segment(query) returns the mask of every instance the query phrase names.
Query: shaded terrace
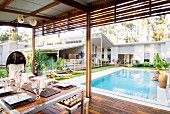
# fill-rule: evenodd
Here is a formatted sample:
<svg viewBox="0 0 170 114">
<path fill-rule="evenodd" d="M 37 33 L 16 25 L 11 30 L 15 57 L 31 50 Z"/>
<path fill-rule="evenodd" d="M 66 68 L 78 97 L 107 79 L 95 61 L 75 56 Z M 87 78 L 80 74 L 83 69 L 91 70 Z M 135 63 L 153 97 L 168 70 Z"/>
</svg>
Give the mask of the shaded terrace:
<svg viewBox="0 0 170 114">
<path fill-rule="evenodd" d="M 58 34 L 63 32 L 86 28 L 86 96 L 90 98 L 91 96 L 91 38 L 91 28 L 115 23 L 119 23 L 132 20 L 162 15 L 170 13 L 170 7 L 169 0 L 163 0 L 165 1 L 157 0 L 47 0 L 6 0 L 0 0 L 0 26 L 24 27 L 33 28 L 32 48 L 32 52 L 34 56 L 35 49 L 35 38 L 38 37 L 51 34 Z M 33 18 L 36 19 L 38 22 L 36 26 L 31 26 L 28 21 Z M 17 16 L 23 15 L 25 20 L 23 24 L 17 22 Z M 32 70 L 35 74 L 35 61 L 33 56 L 32 62 L 33 68 Z"/>
</svg>

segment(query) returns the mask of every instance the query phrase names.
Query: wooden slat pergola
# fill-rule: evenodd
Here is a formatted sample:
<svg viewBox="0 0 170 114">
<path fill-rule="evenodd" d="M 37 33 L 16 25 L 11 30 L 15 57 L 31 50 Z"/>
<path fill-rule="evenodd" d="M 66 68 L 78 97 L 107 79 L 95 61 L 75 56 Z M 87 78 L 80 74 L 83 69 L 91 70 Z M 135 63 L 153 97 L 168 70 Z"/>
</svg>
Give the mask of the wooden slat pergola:
<svg viewBox="0 0 170 114">
<path fill-rule="evenodd" d="M 170 13 L 170 0 L 47 0 L 7 0 L 0 0 L 0 26 L 6 25 L 7 26 L 22 27 L 26 27 L 33 28 L 32 49 L 33 55 L 35 51 L 35 36 L 42 36 L 50 34 L 54 34 L 73 30 L 86 28 L 86 86 L 86 96 L 91 98 L 91 28 L 115 23 L 119 23 L 132 20 L 162 15 Z M 39 23 L 34 27 L 30 26 L 27 19 L 31 18 L 29 17 L 34 17 Z M 23 15 L 26 21 L 25 24 L 21 24 L 17 23 L 17 18 L 19 15 Z M 33 62 L 32 60 L 33 70 L 33 74 L 35 71 L 35 61 L 33 56 Z"/>
</svg>

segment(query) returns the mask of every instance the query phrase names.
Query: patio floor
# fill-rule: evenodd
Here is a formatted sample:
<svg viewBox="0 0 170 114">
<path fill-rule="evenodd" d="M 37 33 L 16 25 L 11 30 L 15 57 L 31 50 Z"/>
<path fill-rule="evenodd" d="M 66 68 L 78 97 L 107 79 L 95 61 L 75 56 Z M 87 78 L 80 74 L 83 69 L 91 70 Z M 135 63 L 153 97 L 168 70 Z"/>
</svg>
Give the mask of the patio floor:
<svg viewBox="0 0 170 114">
<path fill-rule="evenodd" d="M 99 94 L 94 94 L 93 92 L 92 99 L 89 105 L 89 114 L 170 114 L 170 111 L 167 111 L 159 109 L 146 106 L 133 103 L 126 101 L 113 98 L 104 96 Z M 36 114 L 61 114 L 63 111 L 60 109 L 54 106 L 52 106 L 45 109 L 38 113 Z M 75 111 L 74 114 L 80 114 L 80 109 L 79 109 Z"/>
</svg>

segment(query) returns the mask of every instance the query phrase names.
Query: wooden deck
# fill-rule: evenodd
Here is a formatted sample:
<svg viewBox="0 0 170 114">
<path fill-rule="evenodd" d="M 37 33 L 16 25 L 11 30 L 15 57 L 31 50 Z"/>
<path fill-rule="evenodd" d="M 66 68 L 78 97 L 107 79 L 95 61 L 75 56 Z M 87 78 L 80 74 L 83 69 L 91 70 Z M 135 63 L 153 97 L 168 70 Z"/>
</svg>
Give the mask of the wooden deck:
<svg viewBox="0 0 170 114">
<path fill-rule="evenodd" d="M 170 114 L 170 111 L 167 111 L 159 109 L 146 106 L 133 103 L 126 101 L 113 98 L 104 96 L 102 95 L 97 94 L 93 94 L 92 99 L 90 102 L 89 109 L 89 114 Z M 38 113 L 36 114 L 65 114 L 62 110 L 54 106 L 52 106 L 45 109 Z M 80 114 L 80 109 L 79 109 L 75 111 L 74 114 Z"/>
</svg>

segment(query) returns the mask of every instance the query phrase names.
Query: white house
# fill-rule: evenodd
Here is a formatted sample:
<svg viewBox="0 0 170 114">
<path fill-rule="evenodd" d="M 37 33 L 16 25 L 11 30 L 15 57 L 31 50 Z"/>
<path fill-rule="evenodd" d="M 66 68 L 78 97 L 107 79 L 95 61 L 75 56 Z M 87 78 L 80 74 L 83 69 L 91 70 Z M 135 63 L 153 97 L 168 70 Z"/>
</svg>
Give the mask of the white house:
<svg viewBox="0 0 170 114">
<path fill-rule="evenodd" d="M 101 65 L 104 63 L 110 63 L 114 64 L 118 59 L 120 60 L 122 64 L 130 63 L 134 60 L 136 60 L 140 63 L 142 63 L 145 61 L 153 62 L 155 55 L 159 52 L 160 56 L 164 58 L 170 62 L 170 41 L 162 41 L 143 43 L 136 43 L 122 44 L 118 44 L 114 45 L 103 33 L 95 33 L 91 35 L 92 39 L 92 63 L 96 65 Z M 39 49 L 44 53 L 55 58 L 56 60 L 59 56 L 67 60 L 75 60 L 82 59 L 83 61 L 84 66 L 85 64 L 85 56 L 86 52 L 85 43 L 85 38 L 87 38 L 83 35 L 78 35 L 80 36 L 68 37 L 61 37 L 57 38 L 53 37 L 47 37 L 42 40 L 40 44 L 42 45 L 36 45 L 36 49 Z M 14 50 L 18 50 L 24 52 L 31 52 L 32 49 L 30 44 L 26 43 L 16 42 L 8 42 L 10 43 L 6 43 L 0 44 L 0 65 L 5 65 L 8 55 Z M 80 55 L 82 54 L 83 56 Z"/>
<path fill-rule="evenodd" d="M 122 64 L 130 63 L 133 61 L 131 60 L 136 60 L 140 63 L 142 63 L 146 61 L 151 62 L 155 61 L 154 60 L 155 55 L 158 53 L 161 57 L 166 59 L 169 63 L 170 61 L 170 41 L 155 41 L 157 42 L 140 43 L 132 43 L 126 44 L 114 45 L 111 50 L 112 50 L 111 53 L 112 60 L 120 60 Z"/>
<path fill-rule="evenodd" d="M 32 47 L 31 46 L 31 44 L 22 42 L 12 41 L 13 42 L 8 42 L 0 44 L 0 65 L 5 65 L 6 63 L 7 58 L 12 51 L 19 49 L 24 49 Z"/>
</svg>

